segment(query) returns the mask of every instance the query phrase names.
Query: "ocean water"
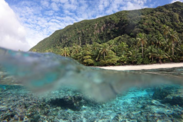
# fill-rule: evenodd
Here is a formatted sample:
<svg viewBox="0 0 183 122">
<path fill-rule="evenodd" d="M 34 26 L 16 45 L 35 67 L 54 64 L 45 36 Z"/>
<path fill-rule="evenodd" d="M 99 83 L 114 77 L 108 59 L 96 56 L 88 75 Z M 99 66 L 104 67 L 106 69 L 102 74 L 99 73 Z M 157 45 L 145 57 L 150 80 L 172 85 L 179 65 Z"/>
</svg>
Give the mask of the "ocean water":
<svg viewBox="0 0 183 122">
<path fill-rule="evenodd" d="M 76 61 L 72 59 L 56 55 L 52 53 L 19 52 L 6 49 L 0 47 L 0 121 L 5 122 L 65 122 L 183 122 L 183 67 L 167 69 L 144 70 L 138 71 L 115 71 L 83 66 Z"/>
</svg>

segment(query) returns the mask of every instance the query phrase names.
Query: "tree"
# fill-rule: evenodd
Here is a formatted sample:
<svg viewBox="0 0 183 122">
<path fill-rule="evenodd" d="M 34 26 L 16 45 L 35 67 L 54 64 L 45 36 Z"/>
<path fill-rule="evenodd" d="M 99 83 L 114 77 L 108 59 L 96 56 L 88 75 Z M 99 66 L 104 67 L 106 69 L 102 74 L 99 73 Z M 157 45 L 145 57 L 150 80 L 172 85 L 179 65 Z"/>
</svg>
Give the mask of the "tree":
<svg viewBox="0 0 183 122">
<path fill-rule="evenodd" d="M 169 34 L 170 28 L 169 26 L 163 25 L 163 34 L 165 37 L 166 39 L 168 34 Z"/>
<path fill-rule="evenodd" d="M 137 35 L 138 45 L 141 45 L 142 51 L 142 58 L 144 54 L 143 53 L 143 49 L 144 45 L 148 44 L 147 43 L 147 39 L 146 34 L 142 33 L 140 33 Z"/>
<path fill-rule="evenodd" d="M 99 60 L 100 56 L 103 55 L 103 59 L 105 60 L 105 57 L 110 50 L 111 50 L 112 46 L 110 46 L 106 43 L 103 43 L 101 46 L 100 50 L 99 48 L 99 53 L 96 59 L 97 60 Z"/>
<path fill-rule="evenodd" d="M 131 48 L 128 52 L 128 58 L 129 62 L 133 63 L 131 64 L 137 63 L 137 60 L 139 56 L 138 50 L 136 49 Z"/>
<path fill-rule="evenodd" d="M 92 53 L 95 59 L 96 59 L 99 53 L 100 46 L 101 45 L 96 42 L 95 41 L 92 45 L 92 49 L 91 47 L 92 51 Z"/>
<path fill-rule="evenodd" d="M 162 59 L 168 58 L 169 57 L 168 54 L 163 51 L 164 50 L 158 49 L 156 52 L 156 57 L 159 61 L 159 63 L 162 63 Z"/>
<path fill-rule="evenodd" d="M 183 44 L 179 46 L 180 47 L 176 49 L 180 52 L 179 53 L 180 58 L 179 56 L 180 61 L 183 61 Z"/>
<path fill-rule="evenodd" d="M 127 64 L 129 60 L 128 59 L 127 55 L 121 55 L 119 58 L 118 62 L 121 64 Z"/>
<path fill-rule="evenodd" d="M 158 35 L 153 36 L 153 39 L 156 44 L 156 47 L 159 48 L 164 47 L 164 45 L 168 42 L 166 40 L 161 33 L 156 34 Z"/>
<path fill-rule="evenodd" d="M 83 54 L 83 63 L 87 65 L 93 65 L 94 64 L 94 60 L 92 59 L 92 55 L 91 51 L 85 51 Z"/>
<path fill-rule="evenodd" d="M 88 51 L 90 50 L 91 52 L 92 46 L 88 44 L 87 44 L 83 46 L 83 50 Z"/>
<path fill-rule="evenodd" d="M 37 52 L 37 49 L 32 49 L 32 52 Z"/>
<path fill-rule="evenodd" d="M 119 59 L 116 55 L 111 49 L 108 53 L 109 54 L 105 57 L 105 61 L 106 65 L 115 65 Z"/>
<path fill-rule="evenodd" d="M 169 35 L 169 42 L 171 43 L 172 47 L 171 46 L 172 52 L 172 56 L 174 56 L 174 52 L 175 42 L 178 42 L 179 38 L 177 32 L 171 29 Z"/>
<path fill-rule="evenodd" d="M 100 44 L 99 44 L 96 42 L 95 41 L 92 45 L 92 50 L 98 50 L 100 48 Z"/>
<path fill-rule="evenodd" d="M 70 55 L 70 51 L 68 47 L 64 47 L 63 50 L 62 48 L 60 53 L 62 56 L 66 56 L 65 57 Z"/>
<path fill-rule="evenodd" d="M 54 51 L 50 48 L 51 49 L 48 49 L 44 52 L 52 52 Z"/>
<path fill-rule="evenodd" d="M 73 49 L 72 52 L 74 54 L 80 53 L 78 52 L 81 50 L 81 46 L 77 45 L 75 45 L 71 48 Z"/>
<path fill-rule="evenodd" d="M 147 51 L 147 56 L 150 58 L 152 62 L 154 61 L 154 57 L 156 57 L 156 50 L 154 46 L 152 44 L 150 47 L 149 45 L 146 51 Z"/>
<path fill-rule="evenodd" d="M 119 56 L 123 55 L 127 52 L 128 46 L 125 42 L 121 42 L 118 46 L 118 49 L 117 56 Z"/>
</svg>

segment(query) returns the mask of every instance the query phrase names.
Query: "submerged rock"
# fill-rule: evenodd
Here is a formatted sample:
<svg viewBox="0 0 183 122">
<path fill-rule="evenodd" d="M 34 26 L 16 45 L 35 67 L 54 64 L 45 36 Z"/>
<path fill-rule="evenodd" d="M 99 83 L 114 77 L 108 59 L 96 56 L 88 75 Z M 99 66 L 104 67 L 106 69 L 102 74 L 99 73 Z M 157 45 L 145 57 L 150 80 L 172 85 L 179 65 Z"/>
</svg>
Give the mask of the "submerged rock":
<svg viewBox="0 0 183 122">
<path fill-rule="evenodd" d="M 82 97 L 80 96 L 64 96 L 66 97 L 60 98 L 52 99 L 47 103 L 54 106 L 58 106 L 65 109 L 79 110 L 83 104 L 84 101 Z"/>
<path fill-rule="evenodd" d="M 159 88 L 156 90 L 155 91 L 152 97 L 154 98 L 152 99 L 157 99 L 162 100 L 163 99 L 170 94 L 170 91 L 166 89 Z"/>
<path fill-rule="evenodd" d="M 183 106 L 183 88 L 179 87 L 167 87 L 169 88 L 165 87 L 160 87 L 162 88 L 159 88 L 155 90 L 153 95 L 152 98 L 155 99 L 162 101 L 160 102 L 163 103 L 164 103 L 172 105 L 176 105 Z"/>
<path fill-rule="evenodd" d="M 165 97 L 162 101 L 162 103 L 169 103 L 171 105 L 178 105 L 183 107 L 183 88 L 179 90 L 177 91 L 179 92 L 169 94 L 169 95 Z"/>
</svg>

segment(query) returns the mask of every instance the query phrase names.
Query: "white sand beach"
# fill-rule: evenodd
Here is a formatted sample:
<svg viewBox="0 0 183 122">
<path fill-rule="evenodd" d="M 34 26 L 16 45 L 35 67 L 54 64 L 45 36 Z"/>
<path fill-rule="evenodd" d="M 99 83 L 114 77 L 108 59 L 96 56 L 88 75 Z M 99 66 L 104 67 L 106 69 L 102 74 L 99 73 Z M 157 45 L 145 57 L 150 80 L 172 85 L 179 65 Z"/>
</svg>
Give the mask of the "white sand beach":
<svg viewBox="0 0 183 122">
<path fill-rule="evenodd" d="M 163 64 L 156 64 L 142 65 L 131 65 L 117 66 L 113 66 L 99 67 L 100 68 L 112 70 L 139 70 L 148 69 L 152 69 L 167 68 L 172 68 L 179 67 L 183 67 L 183 63 L 165 63 Z"/>
</svg>

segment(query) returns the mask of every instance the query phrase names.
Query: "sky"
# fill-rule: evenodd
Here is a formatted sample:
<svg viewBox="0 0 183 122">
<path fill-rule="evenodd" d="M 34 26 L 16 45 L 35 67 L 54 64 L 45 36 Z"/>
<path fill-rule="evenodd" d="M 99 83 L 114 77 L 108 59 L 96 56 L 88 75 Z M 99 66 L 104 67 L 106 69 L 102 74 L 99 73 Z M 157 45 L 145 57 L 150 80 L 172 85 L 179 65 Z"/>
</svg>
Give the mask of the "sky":
<svg viewBox="0 0 183 122">
<path fill-rule="evenodd" d="M 0 0 L 0 47 L 8 48 L 9 49 L 27 51 L 34 46 L 39 42 L 45 38 L 49 36 L 57 30 L 62 29 L 68 25 L 71 25 L 82 20 L 88 19 L 92 19 L 107 15 L 109 15 L 119 11 L 126 10 L 131 10 L 145 8 L 153 8 L 178 1 L 183 2 L 183 0 Z"/>
</svg>

